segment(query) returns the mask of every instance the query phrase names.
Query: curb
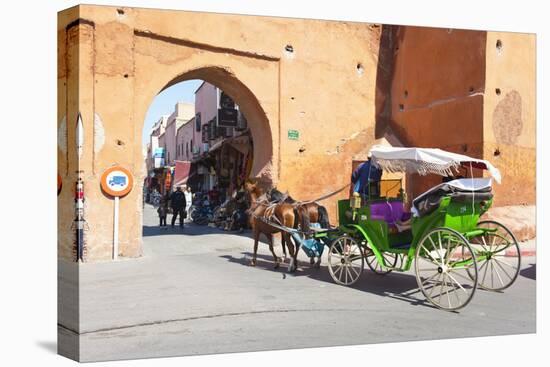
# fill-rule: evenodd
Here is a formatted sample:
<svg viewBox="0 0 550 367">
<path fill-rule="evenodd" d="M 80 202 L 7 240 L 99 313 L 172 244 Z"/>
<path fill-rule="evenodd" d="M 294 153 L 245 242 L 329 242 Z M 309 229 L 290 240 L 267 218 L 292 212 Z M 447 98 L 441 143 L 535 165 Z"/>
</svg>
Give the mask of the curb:
<svg viewBox="0 0 550 367">
<path fill-rule="evenodd" d="M 521 248 L 521 244 L 520 247 L 520 255 L 523 257 L 529 257 L 536 256 L 536 249 L 532 248 Z M 516 251 L 514 250 L 507 250 L 505 253 L 505 257 L 510 257 L 517 256 Z"/>
</svg>

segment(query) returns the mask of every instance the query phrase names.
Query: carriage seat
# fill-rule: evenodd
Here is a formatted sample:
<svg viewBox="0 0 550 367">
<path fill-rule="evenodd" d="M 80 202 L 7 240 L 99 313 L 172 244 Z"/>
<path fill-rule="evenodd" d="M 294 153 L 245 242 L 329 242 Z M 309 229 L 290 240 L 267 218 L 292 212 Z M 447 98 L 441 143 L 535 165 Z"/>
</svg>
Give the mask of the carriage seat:
<svg viewBox="0 0 550 367">
<path fill-rule="evenodd" d="M 393 225 L 397 222 L 406 220 L 410 217 L 410 213 L 404 212 L 404 206 L 402 201 L 382 201 L 384 202 L 370 203 L 370 220 L 382 220 L 389 224 L 389 225 Z"/>
<path fill-rule="evenodd" d="M 413 200 L 411 210 L 414 216 L 422 217 L 435 211 L 440 205 L 442 198 L 450 195 L 454 201 L 466 202 L 488 200 L 492 199 L 491 184 L 492 182 L 490 178 L 464 178 L 443 183 L 433 187 L 417 197 Z"/>
</svg>

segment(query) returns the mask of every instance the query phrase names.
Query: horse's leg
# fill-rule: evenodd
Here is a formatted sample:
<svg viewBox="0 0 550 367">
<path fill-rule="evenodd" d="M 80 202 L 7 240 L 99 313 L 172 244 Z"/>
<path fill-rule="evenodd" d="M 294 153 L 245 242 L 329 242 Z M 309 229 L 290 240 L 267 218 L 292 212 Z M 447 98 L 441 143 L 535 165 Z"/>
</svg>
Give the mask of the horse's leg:
<svg viewBox="0 0 550 367">
<path fill-rule="evenodd" d="M 275 264 L 274 267 L 275 269 L 279 268 L 280 262 L 279 258 L 276 255 L 274 251 L 273 242 L 273 234 L 268 234 L 270 235 L 267 235 L 268 240 L 269 248 L 273 256 Z"/>
<path fill-rule="evenodd" d="M 255 227 L 254 225 L 254 236 L 253 234 L 254 240 L 254 246 L 253 257 L 250 263 L 251 266 L 255 266 L 256 264 L 257 253 L 259 237 L 260 233 L 256 225 Z"/>
<path fill-rule="evenodd" d="M 299 247 L 299 244 L 294 244 L 292 241 L 290 234 L 285 232 L 284 235 L 288 248 L 290 257 L 290 263 L 288 268 L 289 272 L 293 272 L 297 270 L 297 255 Z"/>
<path fill-rule="evenodd" d="M 281 235 L 281 243 L 283 254 L 283 261 L 286 261 L 287 256 L 286 247 L 287 247 L 285 237 L 282 232 Z"/>
</svg>

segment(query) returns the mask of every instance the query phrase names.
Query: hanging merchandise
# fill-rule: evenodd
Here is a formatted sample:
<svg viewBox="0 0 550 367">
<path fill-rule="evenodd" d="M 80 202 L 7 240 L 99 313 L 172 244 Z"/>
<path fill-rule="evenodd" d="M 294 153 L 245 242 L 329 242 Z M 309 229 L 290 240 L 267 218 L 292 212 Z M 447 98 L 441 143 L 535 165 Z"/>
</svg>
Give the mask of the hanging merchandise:
<svg viewBox="0 0 550 367">
<path fill-rule="evenodd" d="M 168 168 L 165 173 L 165 188 L 166 192 L 170 192 L 171 184 L 172 179 L 171 181 L 172 176 L 170 171 Z"/>
</svg>

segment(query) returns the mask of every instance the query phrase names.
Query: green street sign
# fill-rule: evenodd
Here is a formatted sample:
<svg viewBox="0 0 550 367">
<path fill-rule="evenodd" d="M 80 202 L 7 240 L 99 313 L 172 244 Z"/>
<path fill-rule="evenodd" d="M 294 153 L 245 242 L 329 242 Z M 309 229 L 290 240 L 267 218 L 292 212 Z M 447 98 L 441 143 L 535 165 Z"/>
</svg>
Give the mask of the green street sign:
<svg viewBox="0 0 550 367">
<path fill-rule="evenodd" d="M 299 131 L 295 130 L 288 130 L 288 139 L 293 140 L 298 140 L 299 138 Z"/>
</svg>

